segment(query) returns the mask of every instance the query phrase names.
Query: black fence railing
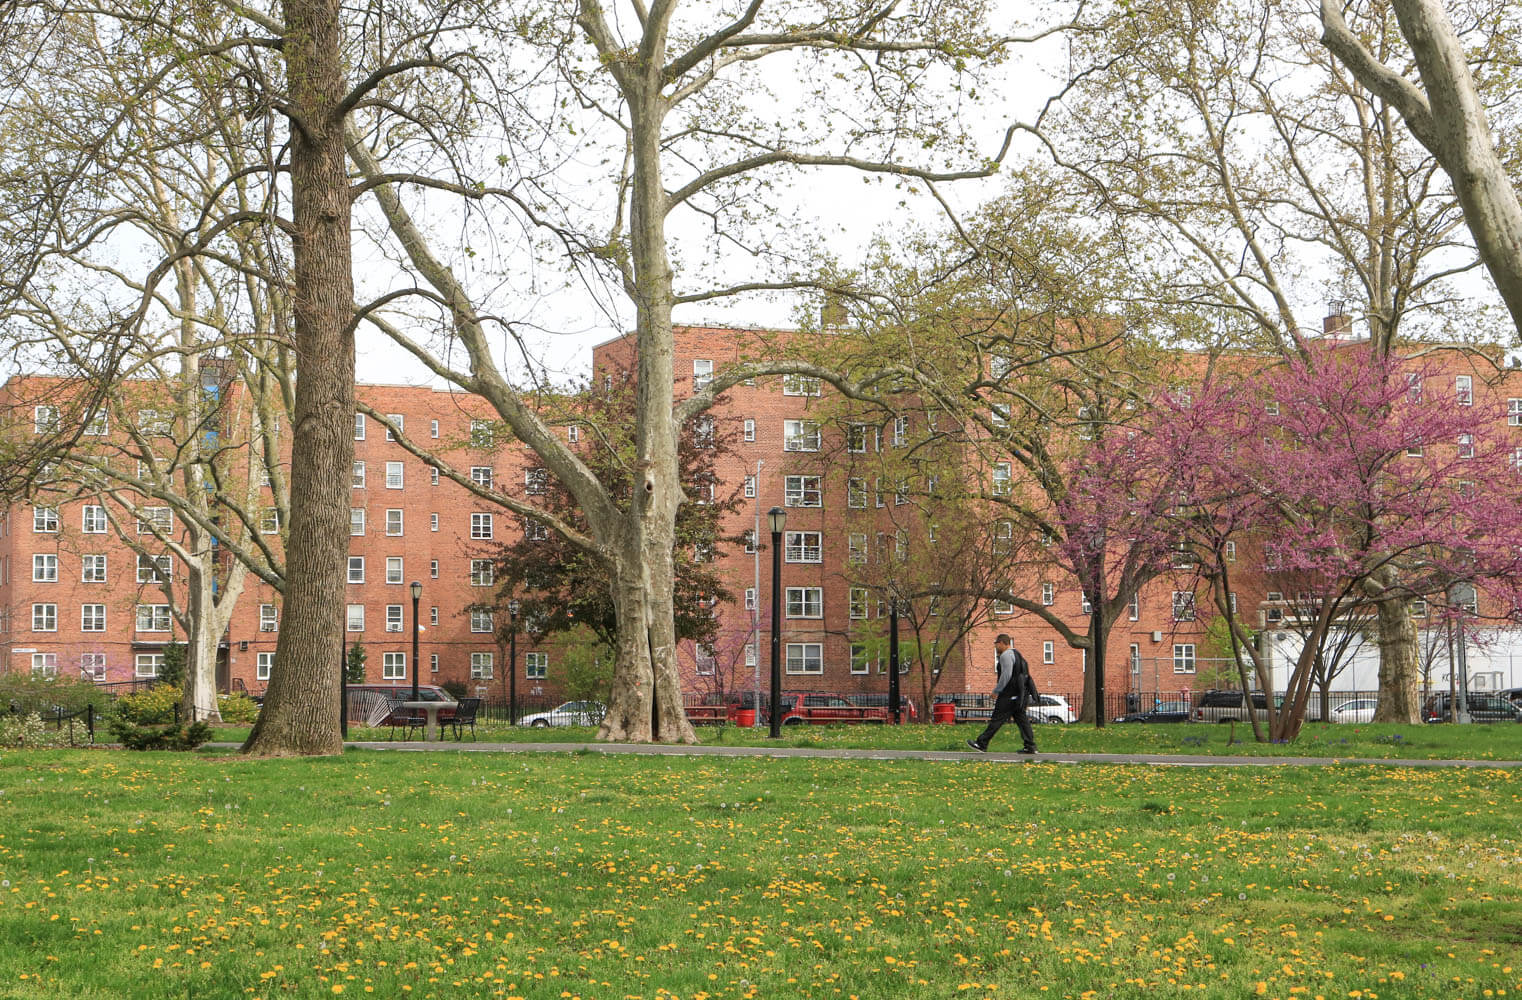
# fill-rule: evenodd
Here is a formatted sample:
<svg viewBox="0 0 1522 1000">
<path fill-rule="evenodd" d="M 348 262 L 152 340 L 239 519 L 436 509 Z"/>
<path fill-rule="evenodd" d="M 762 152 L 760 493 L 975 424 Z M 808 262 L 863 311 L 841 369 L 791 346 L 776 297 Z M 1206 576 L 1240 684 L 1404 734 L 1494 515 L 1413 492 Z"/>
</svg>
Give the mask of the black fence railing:
<svg viewBox="0 0 1522 1000">
<path fill-rule="evenodd" d="M 97 723 L 100 717 L 93 703 L 87 704 L 81 709 L 71 710 L 56 705 L 44 710 L 26 710 L 13 702 L 8 709 L 9 714 L 15 716 L 36 714 L 45 726 L 59 732 L 67 731 L 69 746 L 94 745 Z"/>
</svg>

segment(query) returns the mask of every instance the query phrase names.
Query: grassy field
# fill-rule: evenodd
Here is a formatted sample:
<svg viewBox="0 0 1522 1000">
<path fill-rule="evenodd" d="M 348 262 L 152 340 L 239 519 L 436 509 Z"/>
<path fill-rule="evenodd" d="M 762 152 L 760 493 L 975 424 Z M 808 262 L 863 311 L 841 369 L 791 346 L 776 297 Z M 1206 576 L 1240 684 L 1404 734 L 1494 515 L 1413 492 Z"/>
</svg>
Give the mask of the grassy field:
<svg viewBox="0 0 1522 1000">
<path fill-rule="evenodd" d="M 1053 752 L 1296 756 L 1337 758 L 1522 760 L 1522 725 L 1340 725 L 1309 723 L 1294 743 L 1285 745 L 1255 743 L 1249 728 L 1204 724 L 1156 725 L 1111 725 L 1100 731 L 1087 725 L 1042 725 L 1034 728 L 1040 749 Z M 981 725 L 906 725 L 902 727 L 857 725 L 784 727 L 782 745 L 804 747 L 966 750 L 964 740 L 981 732 Z M 586 743 L 595 738 L 595 730 L 586 727 L 514 728 L 503 722 L 481 722 L 477 728 L 478 741 Z M 767 728 L 699 727 L 698 734 L 705 743 L 725 745 L 770 745 Z M 1019 749 L 1019 733 L 1008 725 L 993 744 L 994 751 Z M 352 727 L 350 740 L 388 740 L 390 731 Z M 220 730 L 215 740 L 238 743 L 247 735 L 246 727 Z"/>
<path fill-rule="evenodd" d="M 1212 769 L 965 762 L 405 754 L 355 750 L 340 759 L 253 761 L 231 756 L 40 750 L 0 756 L 0 997 L 36 998 L 305 997 L 861 998 L 1172 997 L 1387 998 L 1512 996 L 1522 989 L 1522 775 L 1513 770 L 1339 766 L 1320 769 Z"/>
</svg>

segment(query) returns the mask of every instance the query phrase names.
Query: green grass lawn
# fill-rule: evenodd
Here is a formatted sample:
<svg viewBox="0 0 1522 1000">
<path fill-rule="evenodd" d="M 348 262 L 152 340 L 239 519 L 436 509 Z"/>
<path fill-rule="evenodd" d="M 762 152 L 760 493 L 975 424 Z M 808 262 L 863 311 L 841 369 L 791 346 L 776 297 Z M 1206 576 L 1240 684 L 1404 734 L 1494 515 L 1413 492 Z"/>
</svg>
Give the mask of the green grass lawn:
<svg viewBox="0 0 1522 1000">
<path fill-rule="evenodd" d="M 1151 725 L 1110 725 L 1100 731 L 1089 725 L 1042 725 L 1034 727 L 1039 747 L 1049 752 L 1296 756 L 1334 758 L 1522 760 L 1522 725 L 1362 725 L 1313 723 L 1305 726 L 1295 743 L 1280 745 L 1254 742 L 1249 727 L 1207 724 Z M 783 746 L 841 748 L 966 750 L 965 740 L 980 733 L 982 726 L 913 724 L 896 727 L 875 725 L 785 726 L 781 739 Z M 477 728 L 478 741 L 587 743 L 595 739 L 595 730 L 587 727 L 513 728 L 504 722 L 482 721 Z M 724 745 L 769 745 L 768 729 L 706 726 L 696 730 L 704 743 Z M 992 747 L 996 752 L 1019 749 L 1019 733 L 1007 725 Z M 350 740 L 389 740 L 390 731 L 351 727 Z M 247 727 L 219 730 L 214 740 L 239 743 L 248 733 Z"/>
<path fill-rule="evenodd" d="M 1378 998 L 1515 996 L 1522 987 L 1522 774 L 1508 769 L 1410 769 L 1384 766 L 1272 769 L 757 758 L 612 757 L 575 753 L 514 756 L 354 751 L 333 760 L 249 760 L 226 754 L 160 755 L 92 750 L 0 753 L 0 992 L 0 998 L 299 997 L 869 998 L 1182 997 Z"/>
</svg>

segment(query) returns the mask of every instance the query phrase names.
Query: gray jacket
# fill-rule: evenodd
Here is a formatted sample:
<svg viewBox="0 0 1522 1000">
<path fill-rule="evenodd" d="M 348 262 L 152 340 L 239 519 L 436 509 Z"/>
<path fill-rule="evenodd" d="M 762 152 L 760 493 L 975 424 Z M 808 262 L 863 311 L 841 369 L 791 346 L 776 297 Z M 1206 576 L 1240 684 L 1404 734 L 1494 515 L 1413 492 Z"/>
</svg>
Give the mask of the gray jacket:
<svg viewBox="0 0 1522 1000">
<path fill-rule="evenodd" d="M 1000 654 L 997 661 L 997 673 L 994 693 L 996 697 L 1004 693 L 1008 687 L 1010 696 L 1022 699 L 1036 694 L 1035 687 L 1029 673 L 1028 665 L 1021 654 L 1012 647 Z"/>
</svg>

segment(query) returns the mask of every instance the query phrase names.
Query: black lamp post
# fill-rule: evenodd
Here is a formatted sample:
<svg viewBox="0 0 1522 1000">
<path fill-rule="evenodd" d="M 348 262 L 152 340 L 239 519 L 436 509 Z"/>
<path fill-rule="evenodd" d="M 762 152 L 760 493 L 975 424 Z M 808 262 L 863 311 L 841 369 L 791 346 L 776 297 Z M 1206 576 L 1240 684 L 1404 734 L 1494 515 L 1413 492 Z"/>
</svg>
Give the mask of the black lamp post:
<svg viewBox="0 0 1522 1000">
<path fill-rule="evenodd" d="M 894 724 L 901 724 L 901 705 L 899 671 L 899 603 L 896 596 L 892 599 L 890 614 L 888 699 L 890 718 Z"/>
<path fill-rule="evenodd" d="M 419 692 L 419 635 L 420 631 L 419 610 L 419 603 L 422 591 L 422 585 L 420 581 L 413 581 L 410 586 L 413 608 L 413 620 L 414 624 L 412 650 L 412 701 L 418 701 L 420 697 Z"/>
<path fill-rule="evenodd" d="M 516 711 L 516 646 L 517 620 L 519 605 L 519 601 L 513 600 L 509 602 L 510 622 L 510 643 L 508 668 L 509 684 L 509 717 L 511 726 L 516 726 L 517 722 Z"/>
<path fill-rule="evenodd" d="M 781 583 L 780 579 L 782 556 L 781 540 L 786 518 L 786 511 L 779 507 L 772 507 L 768 512 L 772 553 L 771 640 L 771 679 L 769 725 L 769 738 L 780 738 L 781 639 L 780 635 L 781 597 Z"/>
</svg>

